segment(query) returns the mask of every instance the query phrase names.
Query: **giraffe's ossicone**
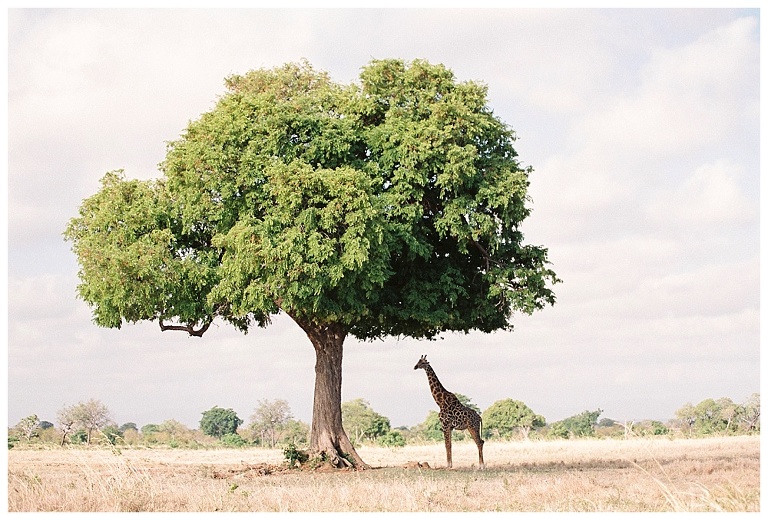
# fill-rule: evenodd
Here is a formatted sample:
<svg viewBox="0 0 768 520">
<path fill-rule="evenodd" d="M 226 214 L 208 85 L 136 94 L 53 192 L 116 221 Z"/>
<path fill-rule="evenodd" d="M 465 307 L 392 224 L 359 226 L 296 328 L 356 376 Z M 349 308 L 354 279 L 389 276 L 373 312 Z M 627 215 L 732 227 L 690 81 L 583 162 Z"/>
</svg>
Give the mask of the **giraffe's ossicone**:
<svg viewBox="0 0 768 520">
<path fill-rule="evenodd" d="M 424 369 L 427 375 L 431 392 L 439 408 L 439 418 L 444 437 L 448 468 L 452 468 L 452 457 L 451 436 L 453 429 L 460 430 L 467 429 L 478 447 L 479 457 L 479 466 L 482 470 L 485 466 L 483 458 L 483 447 L 484 441 L 481 437 L 482 427 L 482 420 L 480 415 L 474 410 L 463 405 L 455 395 L 444 388 L 427 360 L 423 354 L 413 370 Z"/>
</svg>

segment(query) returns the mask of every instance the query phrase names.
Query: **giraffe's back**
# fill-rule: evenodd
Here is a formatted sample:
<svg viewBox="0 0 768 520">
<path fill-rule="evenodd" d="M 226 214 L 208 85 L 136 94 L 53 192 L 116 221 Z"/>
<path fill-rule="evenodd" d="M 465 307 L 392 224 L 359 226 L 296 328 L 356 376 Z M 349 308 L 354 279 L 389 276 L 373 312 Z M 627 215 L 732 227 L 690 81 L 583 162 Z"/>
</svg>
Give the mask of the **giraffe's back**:
<svg viewBox="0 0 768 520">
<path fill-rule="evenodd" d="M 474 429 L 479 429 L 481 422 L 481 417 L 477 412 L 457 402 L 458 406 L 451 407 L 441 410 L 440 414 L 441 423 L 452 428 L 457 430 Z"/>
</svg>

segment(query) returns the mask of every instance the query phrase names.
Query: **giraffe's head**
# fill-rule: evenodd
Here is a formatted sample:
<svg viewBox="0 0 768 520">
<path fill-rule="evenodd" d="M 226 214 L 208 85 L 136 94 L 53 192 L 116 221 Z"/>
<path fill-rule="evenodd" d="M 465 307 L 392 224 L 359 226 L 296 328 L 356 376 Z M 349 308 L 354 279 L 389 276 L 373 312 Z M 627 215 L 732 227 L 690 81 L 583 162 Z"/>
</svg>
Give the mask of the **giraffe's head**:
<svg viewBox="0 0 768 520">
<path fill-rule="evenodd" d="M 423 369 L 430 366 L 429 363 L 426 358 L 426 355 L 422 355 L 420 359 L 416 365 L 415 364 L 414 370 L 419 369 Z"/>
</svg>

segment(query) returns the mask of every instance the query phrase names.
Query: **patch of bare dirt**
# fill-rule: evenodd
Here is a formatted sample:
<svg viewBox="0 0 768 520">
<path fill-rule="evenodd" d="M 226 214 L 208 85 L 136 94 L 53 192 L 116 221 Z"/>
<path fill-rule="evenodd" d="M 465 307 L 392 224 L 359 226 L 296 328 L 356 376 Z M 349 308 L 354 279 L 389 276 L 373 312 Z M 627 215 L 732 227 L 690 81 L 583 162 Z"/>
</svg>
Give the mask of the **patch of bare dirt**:
<svg viewBox="0 0 768 520">
<path fill-rule="evenodd" d="M 287 464 L 270 464 L 266 463 L 250 464 L 245 463 L 235 466 L 223 466 L 209 467 L 207 472 L 209 477 L 215 479 L 245 479 L 249 480 L 272 475 L 277 475 L 307 473 L 346 473 L 356 471 L 352 468 L 339 468 L 334 466 L 329 462 L 323 462 L 319 464 L 304 464 L 300 466 L 289 467 Z"/>
</svg>

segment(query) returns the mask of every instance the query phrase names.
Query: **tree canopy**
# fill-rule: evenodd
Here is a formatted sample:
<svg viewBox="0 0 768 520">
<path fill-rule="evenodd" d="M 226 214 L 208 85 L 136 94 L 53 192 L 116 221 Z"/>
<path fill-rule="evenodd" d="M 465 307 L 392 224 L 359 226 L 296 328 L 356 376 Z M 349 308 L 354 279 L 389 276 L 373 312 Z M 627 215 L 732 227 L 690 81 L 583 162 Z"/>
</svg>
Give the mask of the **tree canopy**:
<svg viewBox="0 0 768 520">
<path fill-rule="evenodd" d="M 495 435 L 502 438 L 510 438 L 515 431 L 520 431 L 525 439 L 529 434 L 532 429 L 545 426 L 546 422 L 544 417 L 535 413 L 531 408 L 521 401 L 510 399 L 504 399 L 495 402 L 483 412 L 482 416 L 483 422 L 483 426 L 486 432 L 491 432 Z"/>
<path fill-rule="evenodd" d="M 62 432 L 61 444 L 63 445 L 66 439 L 66 436 L 76 428 L 82 428 L 85 433 L 85 441 L 90 445 L 93 431 L 97 431 L 106 426 L 112 422 L 111 414 L 107 406 L 100 401 L 95 399 L 90 399 L 85 402 L 79 402 L 78 404 L 64 407 L 57 412 L 57 421 Z"/>
<path fill-rule="evenodd" d="M 359 84 L 342 85 L 304 62 L 227 77 L 226 90 L 213 109 L 191 122 L 178 139 L 169 143 L 159 180 L 128 180 L 120 170 L 105 175 L 99 192 L 85 200 L 65 231 L 80 264 L 78 294 L 91 305 L 97 325 L 119 328 L 124 322 L 157 321 L 162 330 L 179 330 L 201 337 L 216 318 L 243 330 L 269 324 L 271 315 L 284 311 L 306 332 L 318 355 L 312 438 L 327 437 L 320 445 L 337 447 L 341 435 L 340 397 L 342 344 L 348 333 L 364 341 L 393 335 L 429 339 L 444 331 L 492 331 L 511 328 L 513 312 L 530 313 L 556 301 L 551 286 L 559 281 L 549 266 L 545 247 L 525 244 L 521 224 L 530 212 L 527 191 L 531 169 L 520 164 L 513 146 L 516 134 L 487 107 L 487 87 L 473 81 L 459 82 L 448 68 L 423 61 L 374 60 L 362 69 Z"/>
<path fill-rule="evenodd" d="M 220 439 L 224 436 L 230 434 L 235 434 L 238 428 L 244 421 L 239 418 L 234 410 L 230 408 L 226 409 L 216 406 L 202 413 L 202 417 L 200 421 L 200 429 L 206 434 Z M 168 420 L 163 426 L 168 427 Z M 161 424 L 160 431 L 164 428 Z"/>
<path fill-rule="evenodd" d="M 105 175 L 100 192 L 86 200 L 66 231 L 81 264 L 80 296 L 93 306 L 96 323 L 110 327 L 141 320 L 178 321 L 192 333 L 219 316 L 245 331 L 251 324 L 266 325 L 279 310 L 318 323 L 344 323 L 352 334 L 365 340 L 394 334 L 428 338 L 443 330 L 493 330 L 509 327 L 512 311 L 529 312 L 555 300 L 546 283 L 556 281 L 543 247 L 524 245 L 520 225 L 529 212 L 526 204 L 529 168 L 521 168 L 512 145 L 516 134 L 486 107 L 486 87 L 474 82 L 457 83 L 448 68 L 419 61 L 384 60 L 371 62 L 361 73 L 362 85 L 338 85 L 306 63 L 232 76 L 226 80 L 227 92 L 212 110 L 191 123 L 179 139 L 169 143 L 160 181 L 126 180 L 120 171 Z"/>
<path fill-rule="evenodd" d="M 681 424 L 689 434 L 705 435 L 715 433 L 731 433 L 742 429 L 748 432 L 759 430 L 760 404 L 760 393 L 753 393 L 743 404 L 738 404 L 729 398 L 725 397 L 717 399 L 707 398 L 694 405 L 689 402 L 684 405 L 675 412 L 677 417 Z"/>
<path fill-rule="evenodd" d="M 271 447 L 274 447 L 277 439 L 278 432 L 285 429 L 292 418 L 292 415 L 287 401 L 283 399 L 271 400 L 259 400 L 258 405 L 250 419 L 251 423 L 249 428 L 252 432 L 260 437 L 262 446 L 265 444 L 265 438 L 269 439 Z"/>
<path fill-rule="evenodd" d="M 594 435 L 599 416 L 602 414 L 603 410 L 598 409 L 594 411 L 586 410 L 583 412 L 556 422 L 551 425 L 551 431 L 554 436 L 563 437 L 589 437 Z"/>
<path fill-rule="evenodd" d="M 358 444 L 364 440 L 374 441 L 390 432 L 391 428 L 389 419 L 375 411 L 367 400 L 359 398 L 354 400 L 342 403 L 342 419 L 344 427 L 353 442 Z"/>
</svg>

